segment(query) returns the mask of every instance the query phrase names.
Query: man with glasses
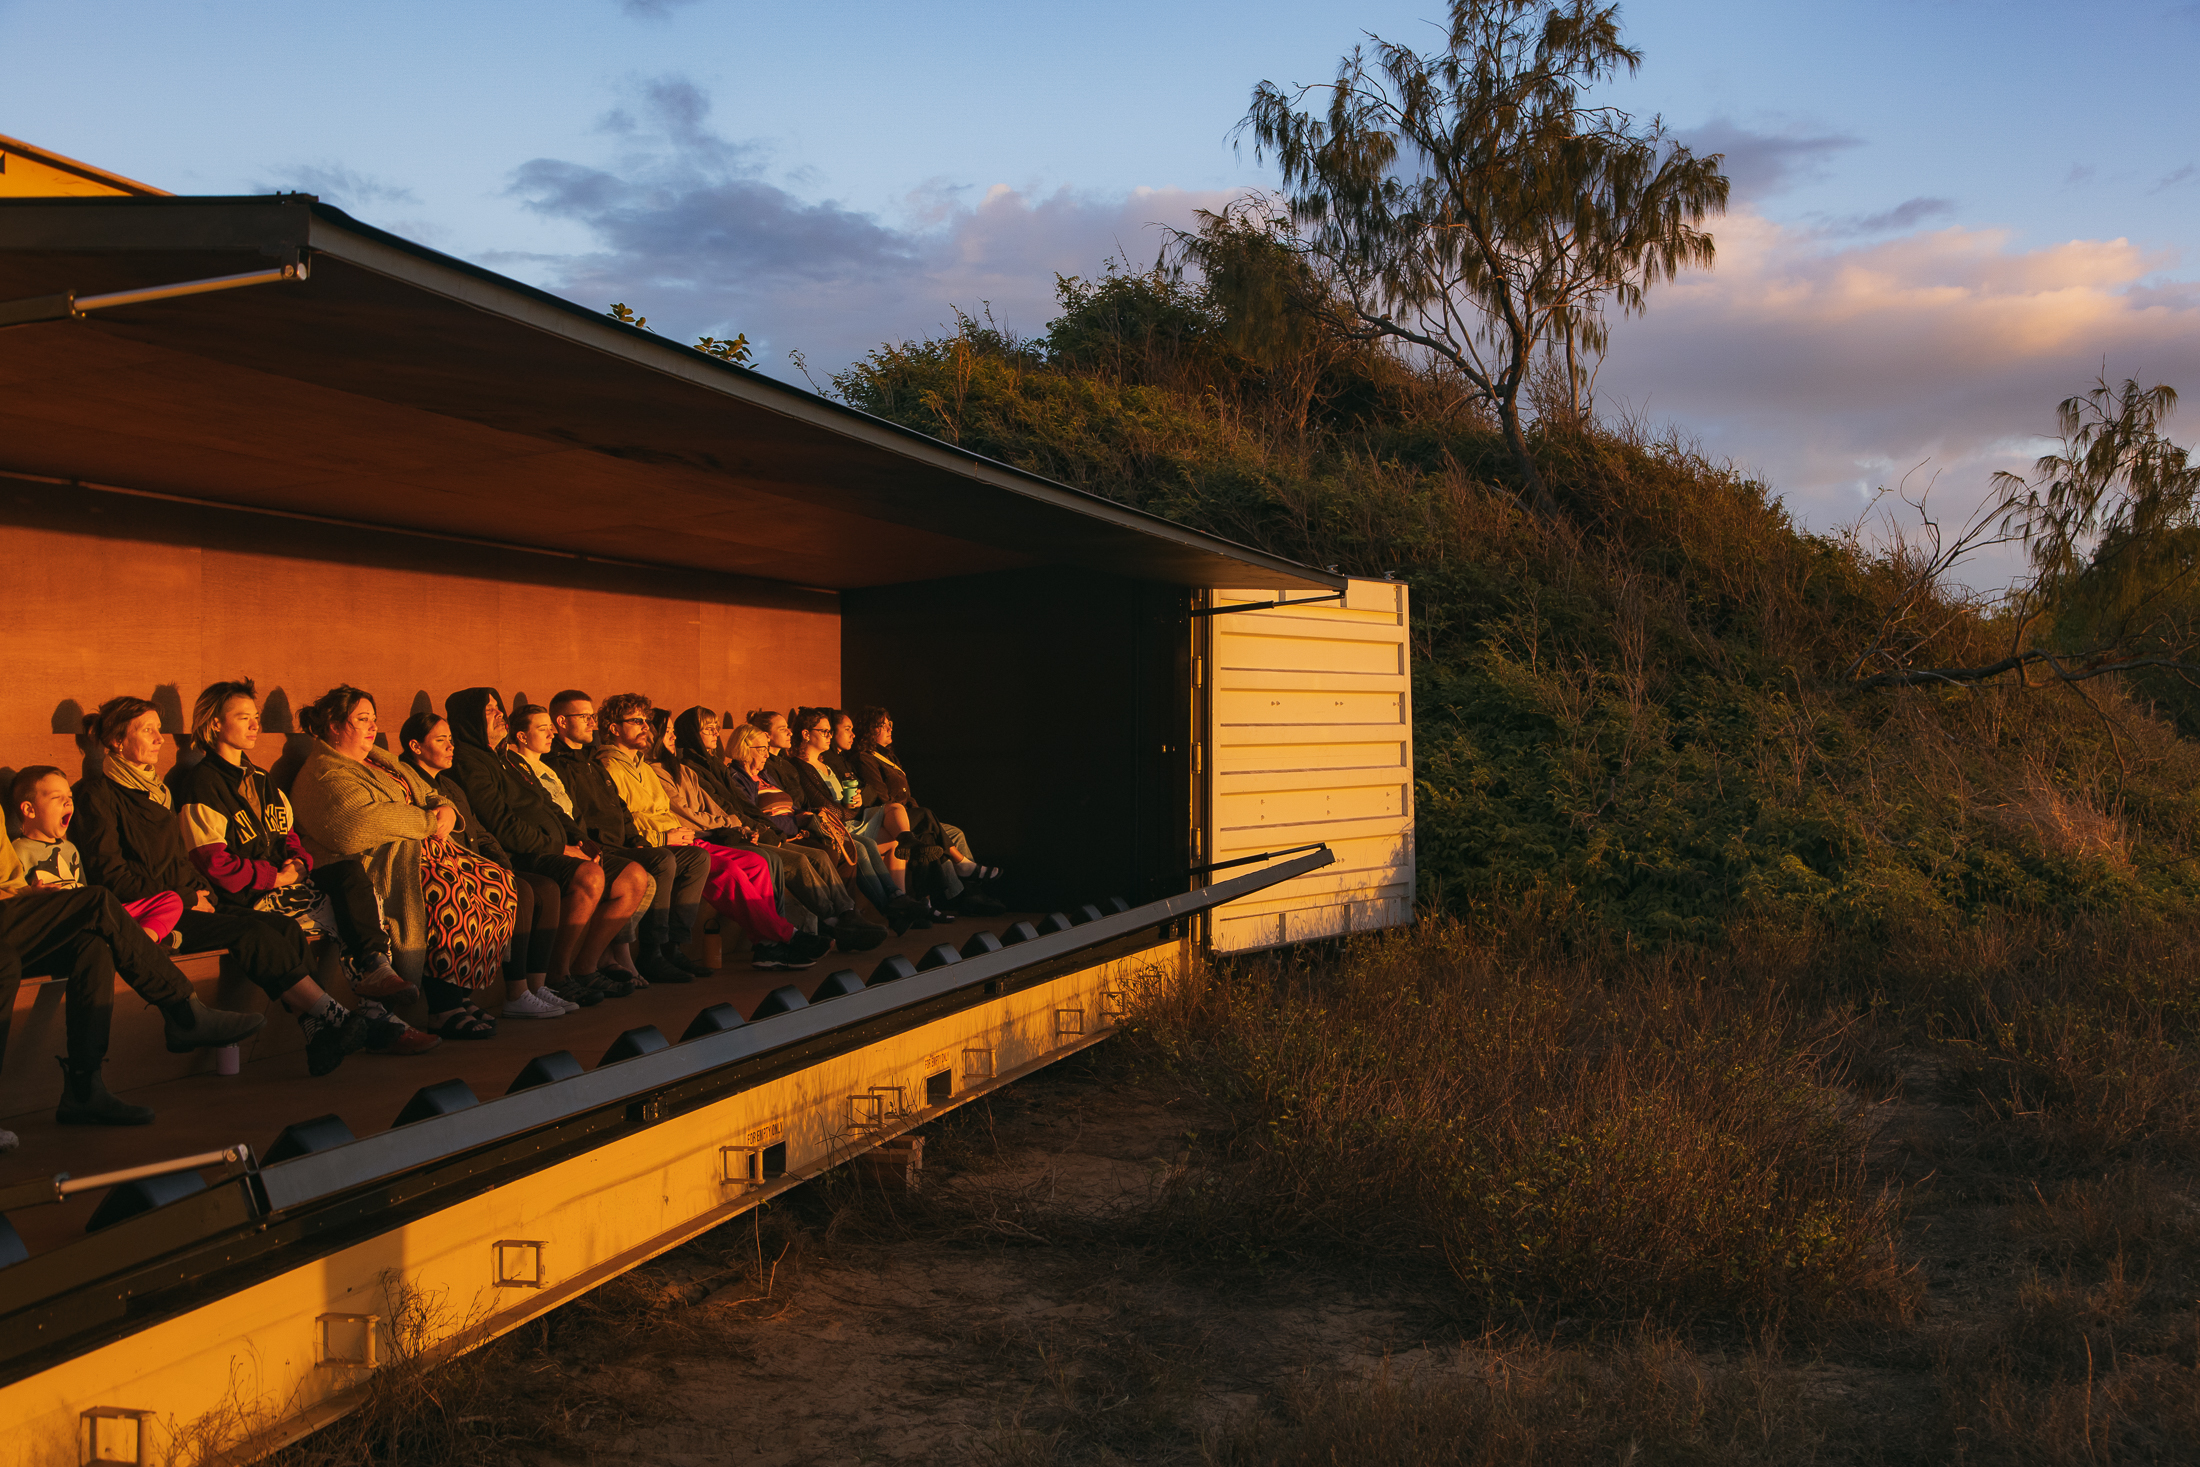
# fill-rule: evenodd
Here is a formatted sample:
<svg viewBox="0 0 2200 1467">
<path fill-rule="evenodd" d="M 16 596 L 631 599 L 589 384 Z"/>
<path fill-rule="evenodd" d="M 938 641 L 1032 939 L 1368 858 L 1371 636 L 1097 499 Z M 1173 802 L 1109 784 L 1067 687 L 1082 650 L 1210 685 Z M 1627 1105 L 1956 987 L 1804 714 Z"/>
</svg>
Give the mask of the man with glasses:
<svg viewBox="0 0 2200 1467">
<path fill-rule="evenodd" d="M 738 927 L 750 936 L 755 967 L 767 969 L 806 968 L 831 947 L 813 933 L 800 935 L 778 908 L 779 896 L 766 858 L 759 854 L 709 842 L 675 813 L 657 762 L 669 753 L 662 745 L 670 714 L 654 711 L 644 694 L 622 693 L 607 699 L 602 712 L 604 740 L 595 749 L 596 760 L 627 807 L 640 841 L 653 848 L 674 847 L 686 854 L 700 853 L 712 873 L 704 888 L 706 898 L 723 919 L 722 932 Z"/>
<path fill-rule="evenodd" d="M 632 951 L 635 970 L 649 982 L 686 983 L 715 971 L 687 957 L 684 949 L 694 931 L 710 869 L 708 854 L 691 846 L 648 847 L 635 828 L 629 810 L 593 753 L 599 722 L 593 700 L 584 692 L 571 689 L 559 692 L 548 705 L 558 738 L 545 760 L 557 773 L 573 803 L 573 818 L 613 875 L 614 862 L 639 862 L 654 877 L 655 889 L 649 906 L 638 914 Z"/>
</svg>

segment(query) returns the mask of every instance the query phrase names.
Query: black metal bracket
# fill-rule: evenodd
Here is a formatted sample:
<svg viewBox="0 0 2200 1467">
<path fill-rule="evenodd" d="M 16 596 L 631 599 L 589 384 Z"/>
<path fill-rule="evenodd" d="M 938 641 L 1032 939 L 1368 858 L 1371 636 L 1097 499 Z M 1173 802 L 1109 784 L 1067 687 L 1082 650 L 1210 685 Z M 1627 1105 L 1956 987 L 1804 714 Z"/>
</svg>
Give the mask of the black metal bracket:
<svg viewBox="0 0 2200 1467">
<path fill-rule="evenodd" d="M 1236 858 L 1226 861 L 1188 868 L 1187 875 L 1198 875 L 1311 851 L 1328 849 L 1326 842 L 1316 842 L 1283 850 Z"/>
<path fill-rule="evenodd" d="M 1194 609 L 1189 614 L 1194 618 L 1208 617 L 1342 600 L 1347 594 L 1347 590 L 1341 589 L 1326 595 L 1290 600 L 1281 599 L 1269 602 Z"/>
</svg>

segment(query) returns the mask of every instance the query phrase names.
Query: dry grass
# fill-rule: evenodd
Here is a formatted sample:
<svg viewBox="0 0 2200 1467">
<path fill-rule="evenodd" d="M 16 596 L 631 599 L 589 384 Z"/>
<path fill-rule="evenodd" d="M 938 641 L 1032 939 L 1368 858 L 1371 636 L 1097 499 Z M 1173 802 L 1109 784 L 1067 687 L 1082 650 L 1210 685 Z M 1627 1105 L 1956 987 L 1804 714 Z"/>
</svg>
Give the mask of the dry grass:
<svg viewBox="0 0 2200 1467">
<path fill-rule="evenodd" d="M 1899 996 L 1905 1021 L 1919 1038 L 1947 1046 L 1956 1063 L 1956 1097 L 1977 1108 L 1984 1144 L 2050 1176 L 2084 1173 L 2132 1159 L 2191 1160 L 2200 1154 L 2200 951 L 2182 925 L 2134 914 L 2116 921 L 2054 922 L 2042 919 L 2001 919 L 1951 931 L 1919 933 L 1906 950 L 1891 951 L 1874 976 L 1885 992 Z"/>
<path fill-rule="evenodd" d="M 617 1430 L 649 1406 L 647 1383 L 685 1359 L 746 1349 L 748 1321 L 771 1310 L 777 1272 L 802 1236 L 781 1219 L 752 1215 L 707 1235 L 655 1264 L 621 1276 L 490 1345 L 453 1357 L 427 1347 L 451 1324 L 443 1301 L 389 1281 L 387 1358 L 367 1380 L 367 1400 L 338 1422 L 268 1457 L 271 1467 L 498 1467 L 538 1459 L 541 1451 L 573 1450 L 596 1434 Z"/>
<path fill-rule="evenodd" d="M 2135 1307 L 2142 1290 L 2113 1269 L 2106 1280 L 2090 1287 L 2045 1280 L 2029 1281 L 2015 1306 L 1979 1335 L 1952 1347 L 1940 1371 L 1950 1460 L 2025 1464 L 2184 1463 L 2200 1455 L 2200 1373 L 2195 1364 L 2195 1318 L 2150 1318 Z"/>
<path fill-rule="evenodd" d="M 1600 1352 L 1523 1348 L 1493 1353 L 1467 1349 L 1445 1365 L 1413 1372 L 1383 1368 L 1372 1380 L 1347 1376 L 1307 1377 L 1293 1384 L 1271 1410 L 1250 1415 L 1208 1436 L 1202 1458 L 1213 1467 L 1330 1467 L 1347 1462 L 1393 1467 L 1570 1467 L 1574 1464 L 1700 1464 L 1704 1467 L 1807 1463 L 1814 1460 L 1825 1429 L 1792 1383 L 1763 1361 L 1712 1362 L 1667 1338 L 1650 1339 Z"/>
<path fill-rule="evenodd" d="M 1516 909 L 1248 963 L 1145 996 L 1135 1037 L 1085 1053 L 928 1128 L 927 1185 L 914 1195 L 836 1172 L 465 1359 L 433 1363 L 398 1351 L 366 1410 L 282 1455 L 294 1467 L 601 1459 L 683 1437 L 658 1430 L 705 1379 L 736 1395 L 830 1307 L 873 1311 L 879 1277 L 908 1266 L 934 1291 L 982 1277 L 984 1303 L 891 1318 L 937 1335 L 923 1372 L 867 1419 L 926 1423 L 923 1449 L 851 1435 L 855 1457 L 1024 1464 L 1389 1462 L 2086 1463 L 2200 1461 L 2200 1188 L 2192 1047 L 2200 960 L 2171 927 L 2007 920 L 1845 944 L 1796 926 L 1744 924 L 1716 950 L 1598 948 L 1561 922 Z M 792 1315 L 775 1268 L 816 1283 L 849 1266 L 864 1285 L 820 1288 Z M 1035 1155 L 1114 1156 L 1083 1188 Z M 1289 1321 L 1388 1318 L 1388 1336 Z"/>
<path fill-rule="evenodd" d="M 2149 1167 L 2130 1166 L 2048 1190 L 2034 1186 L 2034 1205 L 2016 1210 L 2010 1228 L 2026 1266 L 2011 1300 L 1991 1316 L 1950 1330 L 1937 1372 L 1943 1393 L 1945 1441 L 1952 1459 L 2033 1464 L 2190 1461 L 2200 1454 L 2200 1224 L 2200 1207 L 2189 1178 Z"/>
<path fill-rule="evenodd" d="M 1675 958 L 1570 953 L 1554 943 L 1520 947 L 1451 920 L 1429 919 L 1414 929 L 1352 941 L 1318 960 L 1262 959 L 1150 998 L 1143 1023 L 1151 1042 L 1236 1117 L 1179 1190 L 1176 1222 L 1216 1254 L 1347 1257 L 1384 1269 L 1448 1273 L 1463 1313 L 1484 1319 L 1732 1320 L 1766 1327 L 1791 1316 L 1900 1318 L 1913 1293 L 1893 1252 L 1896 1195 L 1865 1178 L 1853 1104 L 1833 1084 L 1842 1023 L 1796 1020 L 1779 990 L 1718 983 Z"/>
</svg>

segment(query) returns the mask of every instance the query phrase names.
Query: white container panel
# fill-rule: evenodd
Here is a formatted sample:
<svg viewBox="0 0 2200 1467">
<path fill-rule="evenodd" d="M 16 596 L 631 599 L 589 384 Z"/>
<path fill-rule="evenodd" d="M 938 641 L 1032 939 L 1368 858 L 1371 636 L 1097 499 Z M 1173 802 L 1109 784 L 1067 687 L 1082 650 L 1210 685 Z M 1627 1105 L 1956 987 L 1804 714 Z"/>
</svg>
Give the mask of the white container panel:
<svg viewBox="0 0 2200 1467">
<path fill-rule="evenodd" d="M 1355 579 L 1343 600 L 1233 613 L 1211 618 L 1205 848 L 1214 861 L 1321 841 L 1338 857 L 1334 865 L 1213 913 L 1208 935 L 1217 951 L 1241 951 L 1402 924 L 1412 919 L 1414 892 L 1411 715 L 1406 588 L 1398 583 Z M 1273 591 L 1217 591 L 1217 607 L 1277 600 Z"/>
</svg>

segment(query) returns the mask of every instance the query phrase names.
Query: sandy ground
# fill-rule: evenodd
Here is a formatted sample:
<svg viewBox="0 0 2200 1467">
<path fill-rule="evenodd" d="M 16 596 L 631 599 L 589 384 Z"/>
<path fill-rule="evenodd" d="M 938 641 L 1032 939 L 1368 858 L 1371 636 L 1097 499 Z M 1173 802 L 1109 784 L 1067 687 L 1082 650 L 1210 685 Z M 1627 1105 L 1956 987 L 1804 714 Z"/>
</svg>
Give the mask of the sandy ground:
<svg viewBox="0 0 2200 1467">
<path fill-rule="evenodd" d="M 712 1260 L 753 1241 L 771 1285 L 766 1297 L 751 1268 L 705 1295 L 693 1311 L 714 1315 L 706 1348 L 604 1367 L 587 1394 L 621 1404 L 608 1420 L 573 1419 L 569 1440 L 537 1455 L 542 1462 L 799 1464 L 1052 1461 L 1071 1437 L 1080 1456 L 1112 1447 L 1138 1459 L 1195 1457 L 1199 1435 L 1311 1362 L 1353 1368 L 1421 1354 L 1411 1302 L 1370 1296 L 1332 1281 L 1298 1280 L 1243 1289 L 1147 1268 L 1137 1247 L 1110 1242 L 1111 1223 L 1135 1217 L 1170 1170 L 1183 1164 L 1186 1132 L 1202 1122 L 1184 1098 L 1110 1077 L 1104 1060 L 1059 1066 L 930 1131 L 925 1184 L 916 1200 L 852 1176 L 782 1204 L 782 1216 L 742 1221 L 662 1264 L 659 1279 L 712 1275 Z"/>
<path fill-rule="evenodd" d="M 285 1466 L 472 1464 L 1199 1463 L 1226 1431 L 1322 1382 L 1415 1379 L 1470 1398 L 1494 1380 L 1546 1378 L 1536 1430 L 1587 1433 L 1551 1462 L 1627 1461 L 1636 1418 L 1609 1369 L 1612 1323 L 1590 1322 L 1484 1352 L 1442 1308 L 1370 1274 L 1350 1277 L 1184 1248 L 1180 1209 L 1152 1206 L 1161 1187 L 1179 1187 L 1221 1122 L 1196 1098 L 1102 1045 L 927 1127 L 923 1185 L 912 1195 L 860 1167 L 842 1168 L 440 1371 L 410 1408 L 457 1424 L 398 1445 L 339 1441 L 342 1425 L 295 1448 Z M 1909 1320 L 1783 1341 L 1772 1356 L 1711 1335 L 1665 1358 L 1688 1389 L 1725 1392 L 1717 1421 L 1654 1460 L 1729 1463 L 2200 1462 L 2200 1363 L 2194 1360 L 2200 1214 L 2189 1177 L 2168 1174 L 2126 1199 L 2107 1179 L 2090 1213 L 2056 1197 L 2060 1183 L 2016 1162 L 1979 1127 L 1975 1087 L 1944 1056 L 1889 1055 L 1886 1083 L 1850 1091 L 1871 1176 L 1904 1192 L 1901 1258 L 1918 1285 Z"/>
</svg>

